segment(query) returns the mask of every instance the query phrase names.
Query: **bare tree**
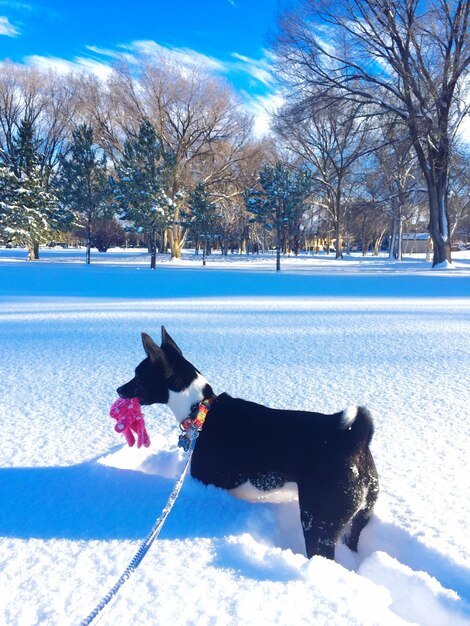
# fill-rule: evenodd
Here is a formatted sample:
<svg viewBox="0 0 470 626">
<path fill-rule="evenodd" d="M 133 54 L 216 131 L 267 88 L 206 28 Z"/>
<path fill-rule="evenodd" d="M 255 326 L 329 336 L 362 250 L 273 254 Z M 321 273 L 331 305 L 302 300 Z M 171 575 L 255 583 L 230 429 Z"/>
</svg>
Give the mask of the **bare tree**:
<svg viewBox="0 0 470 626">
<path fill-rule="evenodd" d="M 235 133 L 232 142 L 226 141 L 227 146 L 215 144 L 212 148 L 212 155 L 204 169 L 207 179 L 206 187 L 211 191 L 212 197 L 216 199 L 219 209 L 219 221 L 220 241 L 222 249 L 225 255 L 229 248 L 240 250 L 242 253 L 250 251 L 250 240 L 254 227 L 246 210 L 244 196 L 245 190 L 256 183 L 259 171 L 266 160 L 269 149 L 266 141 L 249 141 L 242 126 L 242 133 Z M 219 167 L 214 166 L 219 162 Z"/>
<path fill-rule="evenodd" d="M 385 124 L 382 129 L 382 144 L 375 153 L 376 158 L 379 168 L 377 175 L 382 190 L 383 200 L 391 217 L 391 227 L 389 251 L 389 258 L 396 258 L 402 261 L 402 243 L 404 222 L 416 213 L 416 196 L 421 194 L 417 184 L 418 174 L 416 160 L 409 137 L 402 132 L 402 127 L 391 122 Z"/>
<path fill-rule="evenodd" d="M 304 0 L 301 10 L 285 14 L 281 21 L 281 33 L 276 46 L 280 67 L 286 79 L 305 100 L 335 94 L 339 97 L 375 108 L 377 113 L 392 113 L 405 124 L 426 183 L 430 213 L 429 230 L 434 244 L 433 266 L 451 260 L 449 215 L 447 206 L 449 166 L 452 142 L 458 125 L 466 111 L 463 90 L 470 63 L 469 0 Z"/>
<path fill-rule="evenodd" d="M 140 110 L 133 105 L 132 100 L 129 96 L 129 91 L 133 89 L 133 76 L 126 80 L 121 73 L 115 72 L 106 84 L 95 76 L 84 74 L 70 77 L 75 95 L 78 110 L 75 123 L 83 123 L 92 127 L 97 144 L 102 148 L 110 159 L 115 165 L 124 153 L 124 146 L 128 139 L 135 140 L 138 136 L 140 124 L 145 117 Z"/>
<path fill-rule="evenodd" d="M 287 106 L 276 115 L 274 128 L 281 139 L 300 159 L 309 163 L 313 168 L 320 203 L 329 215 L 333 224 L 336 242 L 336 258 L 342 258 L 345 214 L 347 210 L 349 198 L 356 184 L 354 170 L 358 161 L 373 149 L 370 142 L 368 118 L 359 116 L 358 105 L 345 102 L 342 106 L 336 99 L 329 100 L 326 106 L 322 106 L 318 101 L 312 99 L 306 108 L 302 100 Z"/>
<path fill-rule="evenodd" d="M 451 233 L 453 237 L 458 235 L 459 230 L 462 225 L 469 222 L 470 218 L 470 155 L 467 148 L 466 150 L 463 145 L 459 150 L 453 150 L 452 166 L 449 179 L 449 210 L 452 220 L 452 229 Z"/>
<path fill-rule="evenodd" d="M 76 111 L 75 98 L 67 78 L 50 72 L 42 74 L 39 70 L 7 62 L 0 65 L 0 161 L 11 166 L 11 157 L 16 136 L 22 122 L 30 123 L 33 127 L 38 149 L 42 156 L 40 165 L 43 175 L 48 178 L 57 164 L 60 152 L 72 129 L 72 120 Z"/>
<path fill-rule="evenodd" d="M 225 84 L 195 69 L 184 71 L 167 62 L 157 65 L 153 63 L 145 64 L 140 83 L 143 96 L 143 105 L 149 118 L 153 122 L 164 148 L 174 155 L 174 176 L 169 192 L 172 198 L 179 192 L 186 190 L 186 200 L 196 181 L 202 182 L 216 200 L 227 200 L 240 194 L 240 190 L 233 186 L 246 156 L 245 146 L 250 138 L 251 120 L 241 112 L 239 104 Z M 173 225 L 168 232 L 172 256 L 179 257 L 185 240 L 187 229 L 180 223 L 177 202 Z"/>
<path fill-rule="evenodd" d="M 197 182 L 202 182 L 214 198 L 227 201 L 241 193 L 237 185 L 233 186 L 235 179 L 239 177 L 247 154 L 245 147 L 249 140 L 251 131 L 251 119 L 241 113 L 241 108 L 230 89 L 223 83 L 205 74 L 196 68 L 180 68 L 163 57 L 159 59 L 143 59 L 139 71 L 124 65 L 116 67 L 104 93 L 97 89 L 96 81 L 90 81 L 85 85 L 86 101 L 93 102 L 90 112 L 98 140 L 116 163 L 122 155 L 125 141 L 136 139 L 141 121 L 146 119 L 151 122 L 165 152 L 173 156 L 173 173 L 166 192 L 173 199 L 174 214 L 172 224 L 167 231 L 172 256 L 179 257 L 187 235 L 187 229 L 180 217 L 180 211 L 185 209 L 190 193 Z"/>
<path fill-rule="evenodd" d="M 362 198 L 358 197 L 351 205 L 348 217 L 348 233 L 361 242 L 362 255 L 365 256 L 370 249 L 373 248 L 373 254 L 377 256 L 379 254 L 383 239 L 389 225 L 383 203 L 375 197 L 378 190 L 376 189 L 375 180 L 370 180 L 369 193 L 368 197 Z"/>
</svg>

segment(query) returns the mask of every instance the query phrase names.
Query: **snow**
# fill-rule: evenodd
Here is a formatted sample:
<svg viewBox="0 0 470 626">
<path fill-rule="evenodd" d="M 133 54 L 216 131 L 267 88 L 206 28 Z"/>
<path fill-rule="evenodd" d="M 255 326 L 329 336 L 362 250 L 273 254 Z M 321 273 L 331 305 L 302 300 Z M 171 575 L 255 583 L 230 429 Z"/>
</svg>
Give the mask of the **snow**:
<svg viewBox="0 0 470 626">
<path fill-rule="evenodd" d="M 435 265 L 432 269 L 435 270 L 445 270 L 454 269 L 454 265 L 447 260 L 444 261 Z"/>
<path fill-rule="evenodd" d="M 92 265 L 85 266 L 83 250 L 41 250 L 41 261 L 26 264 L 27 251 L 0 249 L 1 425 L 0 514 L 0 622 L 13 626 L 79 624 L 116 582 L 159 515 L 185 462 L 177 448 L 178 428 L 168 407 L 143 407 L 152 446 L 138 450 L 123 445 L 108 414 L 117 387 L 130 379 L 144 355 L 139 334 L 145 330 L 158 341 L 161 323 L 215 389 L 273 406 L 334 412 L 355 404 L 367 406 L 377 424 L 372 447 L 382 485 L 375 516 L 361 536 L 358 555 L 338 544 L 335 562 L 305 556 L 297 503 L 250 503 L 188 477 L 161 534 L 135 573 L 101 615 L 100 624 L 266 624 L 463 626 L 470 623 L 470 482 L 468 476 L 470 377 L 470 253 L 455 253 L 453 272 L 430 272 L 424 257 L 412 256 L 399 265 L 387 259 L 355 256 L 338 261 L 326 256 L 282 259 L 282 272 L 275 273 L 275 257 L 208 257 L 206 267 L 191 253 L 175 264 L 161 258 L 155 273 L 148 269 L 149 256 L 141 250 L 92 255 Z"/>
</svg>

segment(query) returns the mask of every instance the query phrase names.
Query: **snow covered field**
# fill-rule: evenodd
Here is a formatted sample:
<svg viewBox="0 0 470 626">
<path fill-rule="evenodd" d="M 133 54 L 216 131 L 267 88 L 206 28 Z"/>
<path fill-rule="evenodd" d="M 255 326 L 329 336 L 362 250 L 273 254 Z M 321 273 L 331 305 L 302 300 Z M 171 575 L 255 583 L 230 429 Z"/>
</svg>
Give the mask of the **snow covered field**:
<svg viewBox="0 0 470 626">
<path fill-rule="evenodd" d="M 98 622 L 105 625 L 208 624 L 400 625 L 461 626 L 470 622 L 470 485 L 468 459 L 470 448 L 470 253 L 455 253 L 456 270 L 431 272 L 424 259 L 414 258 L 397 265 L 384 258 L 349 257 L 339 262 L 325 256 L 283 260 L 283 272 L 275 274 L 273 258 L 210 257 L 206 269 L 190 254 L 177 264 L 161 260 L 156 273 L 148 269 L 148 256 L 141 251 L 95 253 L 90 267 L 83 265 L 83 250 L 41 250 L 42 261 L 26 264 L 24 251 L 0 249 L 1 442 L 0 491 L 0 623 L 10 626 L 79 624 L 108 591 L 129 562 L 166 501 L 184 460 L 176 448 L 178 429 L 168 410 L 157 406 L 144 409 L 152 446 L 147 450 L 125 448 L 107 415 L 117 387 L 128 380 L 143 355 L 139 332 L 146 331 L 158 339 L 162 323 L 215 389 L 273 406 L 334 412 L 350 404 L 365 404 L 375 417 L 376 429 L 372 447 L 382 484 L 376 515 L 361 537 L 358 556 L 338 545 L 335 563 L 319 558 L 306 560 L 296 504 L 255 504 L 237 500 L 217 488 L 205 487 L 188 477 L 164 529 L 139 568 Z"/>
</svg>

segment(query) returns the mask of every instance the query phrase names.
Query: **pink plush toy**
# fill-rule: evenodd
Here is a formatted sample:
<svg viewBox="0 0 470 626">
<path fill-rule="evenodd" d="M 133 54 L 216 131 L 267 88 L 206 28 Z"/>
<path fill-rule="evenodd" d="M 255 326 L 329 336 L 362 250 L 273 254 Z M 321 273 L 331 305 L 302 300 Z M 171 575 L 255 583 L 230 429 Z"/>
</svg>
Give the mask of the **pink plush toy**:
<svg viewBox="0 0 470 626">
<path fill-rule="evenodd" d="M 132 398 L 128 399 L 120 398 L 112 404 L 110 411 L 110 416 L 116 419 L 117 423 L 115 427 L 115 431 L 124 435 L 129 446 L 135 445 L 135 439 L 134 432 L 137 436 L 137 446 L 139 449 L 142 445 L 146 447 L 150 447 L 150 440 L 146 429 L 139 398 Z"/>
</svg>

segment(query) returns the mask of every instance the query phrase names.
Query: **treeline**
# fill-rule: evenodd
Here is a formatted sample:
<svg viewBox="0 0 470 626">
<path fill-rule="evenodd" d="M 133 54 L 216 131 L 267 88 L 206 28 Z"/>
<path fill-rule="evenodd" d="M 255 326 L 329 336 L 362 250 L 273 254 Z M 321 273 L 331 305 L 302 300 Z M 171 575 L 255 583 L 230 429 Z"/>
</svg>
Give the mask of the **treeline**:
<svg viewBox="0 0 470 626">
<path fill-rule="evenodd" d="M 93 244 L 103 249 L 106 244 L 105 237 L 145 242 L 154 253 L 157 246 L 178 258 L 193 225 L 191 210 L 198 184 L 209 194 L 210 204 L 217 207 L 219 240 L 226 245 L 244 241 L 249 235 L 244 202 L 244 191 L 256 182 L 256 174 L 269 153 L 266 142 L 252 140 L 252 122 L 226 84 L 195 69 L 176 67 L 163 60 L 143 61 L 138 74 L 127 67 L 116 68 L 106 83 L 90 75 L 62 76 L 8 63 L 0 65 L 0 236 L 4 244 L 28 246 L 30 258 L 36 258 L 39 244 L 57 240 L 66 235 L 85 240 L 89 249 Z"/>
<path fill-rule="evenodd" d="M 293 150 L 322 171 L 326 156 L 332 152 L 325 145 L 334 146 L 335 159 L 327 159 L 335 171 L 327 200 L 335 215 L 337 235 L 339 241 L 345 203 L 340 177 L 372 147 L 366 145 L 372 133 L 386 150 L 373 156 L 384 165 L 385 181 L 390 188 L 388 196 L 395 199 L 397 220 L 401 220 L 411 193 L 422 192 L 426 201 L 429 219 L 428 228 L 433 244 L 433 266 L 451 263 L 451 245 L 460 207 L 452 205 L 454 179 L 459 166 L 454 163 L 467 156 L 458 152 L 457 139 L 462 122 L 469 111 L 468 77 L 470 64 L 470 0 L 299 0 L 281 17 L 275 49 L 278 70 L 289 89 L 286 93 L 287 103 L 277 128 Z"/>
<path fill-rule="evenodd" d="M 191 67 L 177 67 L 166 59 L 142 59 L 139 65 L 115 67 L 106 83 L 90 75 L 59 75 L 9 63 L 0 64 L 0 244 L 27 246 L 30 259 L 37 258 L 40 244 L 61 241 L 86 243 L 88 263 L 92 246 L 104 251 L 111 245 L 147 245 L 154 268 L 158 251 L 179 257 L 184 246 L 190 244 L 205 257 L 211 250 L 253 252 L 276 248 L 278 269 L 282 252 L 334 250 L 338 257 L 353 248 L 377 254 L 386 244 L 390 255 L 401 258 L 402 233 L 429 230 L 434 246 L 434 265 L 450 259 L 451 241 L 469 237 L 470 160 L 466 143 L 459 144 L 457 130 L 466 112 L 461 85 L 468 66 L 461 57 L 451 59 L 458 45 L 462 55 L 468 47 L 468 34 L 445 1 L 435 5 L 435 11 L 423 16 L 418 10 L 419 2 L 392 1 L 395 11 L 379 29 L 376 22 L 384 19 L 374 11 L 360 17 L 358 3 L 345 3 L 343 12 L 315 13 L 317 6 L 306 0 L 303 12 L 284 14 L 276 47 L 278 70 L 285 87 L 285 104 L 273 118 L 270 138 L 254 139 L 251 118 L 226 83 Z M 331 32 L 341 33 L 343 48 L 333 51 L 311 27 L 312 18 L 326 21 Z M 375 55 L 390 66 L 385 76 L 379 63 L 371 64 L 364 33 L 375 35 Z M 402 63 L 391 57 L 407 35 L 409 47 L 401 49 Z M 357 21 L 357 28 L 348 30 L 346 13 Z M 468 2 L 460 2 L 462 20 L 468 13 Z M 443 26 L 456 20 L 452 33 Z M 449 58 L 441 55 L 447 40 Z M 447 17 L 437 9 L 448 7 Z M 449 65 L 455 63 L 451 81 Z"/>
</svg>

